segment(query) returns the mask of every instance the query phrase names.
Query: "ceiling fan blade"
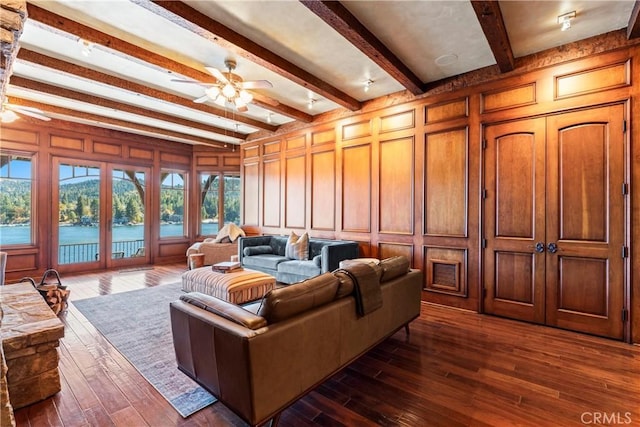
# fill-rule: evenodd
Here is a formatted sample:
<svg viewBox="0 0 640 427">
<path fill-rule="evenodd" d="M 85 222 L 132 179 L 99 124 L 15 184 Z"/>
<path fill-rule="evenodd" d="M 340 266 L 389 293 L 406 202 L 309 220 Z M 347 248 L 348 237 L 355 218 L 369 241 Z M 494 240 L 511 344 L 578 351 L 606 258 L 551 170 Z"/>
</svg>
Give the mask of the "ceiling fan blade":
<svg viewBox="0 0 640 427">
<path fill-rule="evenodd" d="M 194 103 L 203 103 L 205 102 L 210 98 L 206 95 L 205 95 L 201 97 L 193 100 Z"/>
<path fill-rule="evenodd" d="M 191 80 L 173 79 L 170 81 L 181 83 L 197 84 L 203 87 L 210 87 L 218 85 L 215 83 L 205 83 L 197 81 Z"/>
<path fill-rule="evenodd" d="M 205 67 L 206 70 L 211 74 L 218 80 L 224 83 L 229 83 L 228 79 L 227 79 L 221 71 L 216 68 L 212 67 Z"/>
<path fill-rule="evenodd" d="M 201 82 L 193 80 L 175 79 L 171 79 L 171 81 L 181 83 L 199 84 L 203 84 Z"/>
<path fill-rule="evenodd" d="M 248 108 L 245 104 L 244 106 L 238 107 L 236 107 L 237 111 L 240 112 L 247 112 L 248 110 Z"/>
<path fill-rule="evenodd" d="M 16 110 L 17 111 L 19 110 L 28 111 L 40 114 L 44 114 L 42 110 L 38 108 L 25 106 L 15 105 L 9 104 L 5 104 L 7 108 Z"/>
<path fill-rule="evenodd" d="M 46 121 L 50 121 L 51 119 L 43 114 L 30 111 L 24 108 L 19 108 L 13 107 L 12 109 L 17 113 L 32 117 L 41 120 Z"/>
<path fill-rule="evenodd" d="M 246 81 L 241 83 L 240 86 L 244 89 L 270 88 L 274 87 L 273 86 L 272 83 L 267 80 L 256 80 L 252 81 Z"/>
</svg>

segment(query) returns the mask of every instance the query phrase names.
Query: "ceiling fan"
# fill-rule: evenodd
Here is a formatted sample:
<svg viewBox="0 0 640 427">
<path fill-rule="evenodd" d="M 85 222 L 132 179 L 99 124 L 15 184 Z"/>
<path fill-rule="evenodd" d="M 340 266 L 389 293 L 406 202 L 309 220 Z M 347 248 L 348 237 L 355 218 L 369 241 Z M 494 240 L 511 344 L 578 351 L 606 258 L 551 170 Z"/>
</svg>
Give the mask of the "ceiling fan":
<svg viewBox="0 0 640 427">
<path fill-rule="evenodd" d="M 51 119 L 45 115 L 40 109 L 31 107 L 15 105 L 11 104 L 7 101 L 2 102 L 0 109 L 0 122 L 5 123 L 10 123 L 14 121 L 19 118 L 19 114 L 32 117 L 41 120 L 46 121 L 50 121 Z"/>
<path fill-rule="evenodd" d="M 273 87 L 272 83 L 267 80 L 262 80 L 244 81 L 238 74 L 232 73 L 237 65 L 235 60 L 231 59 L 226 59 L 225 64 L 228 71 L 223 72 L 213 67 L 206 67 L 204 68 L 218 80 L 214 83 L 204 83 L 192 80 L 172 79 L 172 81 L 186 83 L 195 83 L 207 88 L 205 90 L 205 95 L 193 101 L 197 103 L 202 103 L 208 100 L 212 100 L 217 104 L 224 107 L 228 103 L 233 104 L 239 113 L 248 111 L 247 104 L 253 100 L 253 95 L 246 89 L 269 88 Z"/>
</svg>

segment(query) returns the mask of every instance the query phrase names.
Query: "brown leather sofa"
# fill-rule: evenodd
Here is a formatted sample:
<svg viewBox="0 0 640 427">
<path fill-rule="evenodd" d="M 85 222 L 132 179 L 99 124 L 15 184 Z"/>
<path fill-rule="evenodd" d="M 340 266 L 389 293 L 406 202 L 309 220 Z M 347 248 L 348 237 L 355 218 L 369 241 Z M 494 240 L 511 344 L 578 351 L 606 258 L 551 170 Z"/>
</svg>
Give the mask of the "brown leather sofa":
<svg viewBox="0 0 640 427">
<path fill-rule="evenodd" d="M 174 344 L 179 368 L 202 385 L 239 416 L 251 425 L 259 425 L 273 419 L 276 423 L 280 412 L 299 398 L 404 326 L 419 316 L 423 276 L 420 270 L 409 269 L 409 261 L 404 257 L 394 257 L 380 261 L 379 266 L 351 263 L 343 268 L 299 283 L 271 291 L 259 302 L 242 307 L 199 293 L 188 293 L 172 303 L 170 309 Z"/>
</svg>

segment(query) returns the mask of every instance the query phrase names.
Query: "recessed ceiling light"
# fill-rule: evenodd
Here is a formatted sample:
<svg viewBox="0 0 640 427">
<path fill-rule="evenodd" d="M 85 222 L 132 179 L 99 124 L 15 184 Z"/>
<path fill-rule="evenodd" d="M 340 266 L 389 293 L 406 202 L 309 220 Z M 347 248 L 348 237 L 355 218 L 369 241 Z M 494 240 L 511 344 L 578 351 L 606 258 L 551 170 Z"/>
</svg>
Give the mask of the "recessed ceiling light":
<svg viewBox="0 0 640 427">
<path fill-rule="evenodd" d="M 458 56 L 452 53 L 448 53 L 443 55 L 442 55 L 435 59 L 435 63 L 439 66 L 445 66 L 450 65 L 454 63 L 458 60 Z"/>
</svg>

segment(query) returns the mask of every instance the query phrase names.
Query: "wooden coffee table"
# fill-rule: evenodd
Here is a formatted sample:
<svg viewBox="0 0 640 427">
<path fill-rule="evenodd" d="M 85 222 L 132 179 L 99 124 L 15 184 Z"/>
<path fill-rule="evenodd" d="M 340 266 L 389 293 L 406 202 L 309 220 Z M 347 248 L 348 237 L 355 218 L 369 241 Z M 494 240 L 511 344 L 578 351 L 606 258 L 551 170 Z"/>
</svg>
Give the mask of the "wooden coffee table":
<svg viewBox="0 0 640 427">
<path fill-rule="evenodd" d="M 274 277 L 268 274 L 254 270 L 246 269 L 229 273 L 221 273 L 212 270 L 211 266 L 206 266 L 185 272 L 182 276 L 182 290 L 186 292 L 200 292 L 236 304 L 241 304 L 262 298 L 267 292 L 275 288 L 276 281 Z"/>
</svg>

